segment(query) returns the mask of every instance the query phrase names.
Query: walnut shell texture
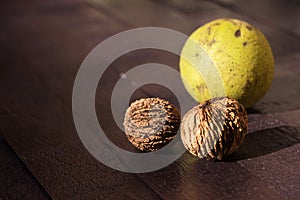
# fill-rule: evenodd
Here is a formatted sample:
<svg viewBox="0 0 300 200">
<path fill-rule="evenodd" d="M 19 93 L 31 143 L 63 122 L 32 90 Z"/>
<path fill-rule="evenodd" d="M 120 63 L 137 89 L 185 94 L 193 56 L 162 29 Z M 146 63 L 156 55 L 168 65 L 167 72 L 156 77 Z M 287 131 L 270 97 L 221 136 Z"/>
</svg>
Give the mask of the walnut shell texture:
<svg viewBox="0 0 300 200">
<path fill-rule="evenodd" d="M 196 106 L 186 113 L 182 120 L 181 129 L 181 138 L 184 145 L 190 153 L 201 158 L 211 159 L 215 160 L 216 159 L 221 160 L 223 156 L 233 152 L 242 144 L 248 128 L 248 117 L 245 108 L 237 101 L 233 99 L 225 97 L 217 97 Z"/>
<path fill-rule="evenodd" d="M 175 136 L 180 126 L 180 114 L 178 110 L 169 102 L 165 100 L 158 98 L 143 98 L 132 103 L 126 112 L 123 125 L 125 129 L 125 133 L 129 141 L 137 148 L 142 151 L 153 151 L 157 150 L 161 148 L 171 141 Z"/>
</svg>

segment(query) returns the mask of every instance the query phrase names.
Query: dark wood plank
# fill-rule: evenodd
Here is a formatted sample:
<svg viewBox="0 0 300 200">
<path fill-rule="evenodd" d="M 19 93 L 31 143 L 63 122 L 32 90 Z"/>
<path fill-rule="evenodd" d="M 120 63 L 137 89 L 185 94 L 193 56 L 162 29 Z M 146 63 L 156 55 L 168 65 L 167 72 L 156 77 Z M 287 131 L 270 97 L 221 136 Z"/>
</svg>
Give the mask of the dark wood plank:
<svg viewBox="0 0 300 200">
<path fill-rule="evenodd" d="M 17 157 L 0 135 L 0 172 L 1 170 L 0 177 L 0 199 L 51 199 L 45 191 L 34 178 L 32 175 L 26 168 L 23 164 Z"/>
<path fill-rule="evenodd" d="M 250 171 L 234 162 L 213 162 L 205 160 L 200 160 L 186 153 L 175 163 L 159 171 L 148 174 L 142 174 L 141 177 L 162 196 L 167 199 L 197 199 L 195 198 L 204 199 L 255 199 L 259 198 L 266 199 L 280 199 L 284 197 L 279 193 L 281 192 L 276 188 L 272 188 L 272 184 L 266 184 L 266 182 L 255 175 Z"/>
<path fill-rule="evenodd" d="M 299 103 L 297 99 L 299 99 L 299 89 L 298 89 L 300 84 L 299 79 L 299 75 L 295 74 L 296 73 L 291 72 L 287 69 L 280 73 L 282 71 L 280 68 L 281 66 L 276 65 L 277 69 L 275 72 L 275 76 L 272 84 L 271 87 L 268 92 L 255 106 L 255 108 L 261 111 L 262 112 L 272 113 L 289 111 L 299 109 Z"/>
<path fill-rule="evenodd" d="M 300 51 L 288 54 L 287 54 L 284 56 L 280 57 L 280 59 L 277 59 L 277 63 L 276 61 L 277 66 L 284 69 L 284 70 L 281 71 L 280 74 L 285 74 L 286 71 L 290 71 L 296 74 L 300 75 L 300 67 L 299 69 L 300 56 L 299 52 Z"/>
<path fill-rule="evenodd" d="M 116 16 L 122 21 L 125 21 L 133 27 L 150 26 L 156 26 L 174 29 L 189 35 L 192 32 L 197 28 L 205 23 L 218 18 L 238 18 L 249 22 L 259 29 L 265 34 L 271 45 L 276 59 L 287 54 L 292 54 L 296 52 L 299 52 L 300 48 L 299 38 L 287 33 L 283 30 L 282 30 L 268 22 L 272 19 L 272 21 L 276 21 L 276 16 L 269 16 L 270 20 L 268 21 L 259 19 L 259 17 L 253 16 L 247 13 L 238 12 L 220 4 L 204 0 L 199 1 L 193 0 L 189 0 L 188 2 L 181 0 L 140 1 L 136 0 L 123 1 L 119 0 L 110 1 L 108 0 L 100 1 L 94 0 L 89 0 L 87 4 L 96 9 L 100 7 L 104 8 Z M 285 21 L 292 21 L 289 23 L 297 23 L 297 20 L 293 18 Z M 257 3 L 252 6 L 248 6 L 254 10 L 259 4 Z M 244 4 L 246 8 L 248 4 Z M 188 9 L 192 9 L 191 13 Z"/>
<path fill-rule="evenodd" d="M 84 6 L 75 2 L 71 5 L 61 1 L 46 3 L 37 1 L 30 4 L 17 5 L 25 10 L 15 15 L 5 15 L 7 21 L 1 24 L 6 28 L 4 34 L 7 39 L 1 41 L 4 47 L 2 51 L 6 57 L 1 66 L 1 92 L 2 103 L 1 114 L 1 130 L 5 138 L 28 168 L 53 199 L 159 199 L 161 198 L 146 185 L 134 174 L 121 173 L 105 166 L 92 157 L 83 146 L 76 133 L 72 118 L 71 103 L 72 85 L 78 68 L 84 57 L 95 44 L 106 35 L 122 30 L 122 26 Z M 83 29 L 92 29 L 85 37 L 92 39 L 93 43 L 75 42 L 87 32 L 76 32 L 79 26 L 84 26 Z M 98 25 L 112 24 L 110 29 L 107 25 L 105 29 L 93 28 Z M 5 7 L 14 6 L 7 2 Z"/>
<path fill-rule="evenodd" d="M 299 1 L 297 0 L 286 1 L 282 0 L 267 0 L 262 2 L 257 0 L 249 2 L 243 0 L 233 1 L 220 0 L 216 0 L 215 2 L 220 5 L 240 14 L 249 16 L 249 17 L 268 25 L 283 32 L 287 35 L 300 39 L 300 29 L 298 25 L 299 24 L 300 14 Z"/>
<path fill-rule="evenodd" d="M 199 26 L 208 21 L 214 18 L 225 16 L 237 16 L 229 10 L 224 9 L 220 9 L 219 6 L 209 2 L 204 1 L 200 1 L 200 4 L 203 4 L 203 9 L 195 15 L 190 15 L 190 13 L 180 12 L 180 10 L 176 8 L 176 5 L 170 5 L 163 1 L 147 1 L 149 0 L 142 1 L 134 0 L 130 0 L 126 2 L 119 0 L 110 1 L 108 0 L 101 1 L 93 0 L 88 0 L 87 3 L 89 6 L 97 10 L 99 7 L 103 9 L 104 8 L 115 16 L 129 24 L 133 27 L 155 26 L 169 28 L 188 34 L 189 34 L 195 29 Z M 182 4 L 187 5 L 189 4 L 182 1 Z M 152 12 L 155 11 L 155 14 Z"/>
<path fill-rule="evenodd" d="M 248 170 L 255 173 L 259 174 L 259 178 L 264 181 L 269 183 L 273 189 L 277 190 L 283 196 L 287 199 L 299 199 L 300 197 L 299 178 L 300 180 L 299 165 L 300 165 L 299 160 L 299 139 L 297 144 L 281 150 L 275 153 L 265 154 L 267 155 L 257 157 L 256 159 L 250 159 L 239 161 L 240 164 Z M 285 141 L 284 134 L 287 132 L 283 132 L 281 137 L 284 145 Z M 273 173 L 278 171 L 278 168 L 280 168 L 280 173 Z M 274 156 L 277 160 L 275 162 Z M 299 134 L 299 129 L 297 131 Z M 291 163 L 293 164 L 286 164 Z M 273 155 L 276 154 L 276 156 Z"/>
<path fill-rule="evenodd" d="M 214 198 L 221 199 L 244 198 L 255 199 L 259 197 L 270 199 L 281 199 L 285 197 L 298 197 L 292 186 L 298 187 L 296 175 L 291 181 L 275 174 L 280 174 L 282 169 L 275 166 L 287 165 L 292 174 L 296 173 L 295 155 L 286 149 L 299 150 L 299 131 L 294 129 L 265 131 L 249 136 L 242 148 L 233 156 L 222 162 L 199 161 L 187 154 L 171 165 L 159 171 L 136 176 L 115 171 L 96 161 L 82 145 L 76 133 L 72 119 L 71 106 L 72 85 L 78 68 L 84 57 L 93 47 L 106 38 L 130 27 L 145 26 L 162 26 L 189 33 L 198 26 L 215 17 L 239 17 L 241 16 L 219 5 L 207 2 L 201 12 L 183 12 L 175 6 L 149 1 L 128 1 L 88 1 L 83 4 L 79 2 L 55 1 L 47 2 L 34 0 L 31 4 L 6 2 L 7 11 L 0 12 L 6 20 L 2 24 L 1 44 L 4 46 L 0 88 L 3 107 L 0 112 L 3 119 L 0 126 L 4 136 L 18 155 L 51 196 L 56 199 L 65 198 L 77 199 L 82 198 L 140 199 L 179 198 L 193 199 L 198 198 L 209 199 Z M 161 62 L 177 68 L 177 57 L 159 52 L 142 51 L 126 55 L 115 62 L 107 73 L 107 78 L 101 82 L 105 87 L 98 91 L 96 100 L 98 112 L 107 113 L 106 117 L 101 122 L 106 125 L 110 139 L 123 148 L 134 151 L 120 130 L 116 128 L 111 116 L 109 107 L 110 97 L 109 93 L 120 74 L 138 64 L 151 61 Z M 286 69 L 287 61 L 282 61 L 271 91 L 255 108 L 262 112 L 279 112 L 289 109 L 300 109 L 297 101 L 299 94 L 298 90 L 299 76 Z M 300 49 L 296 39 L 257 22 L 253 21 L 266 32 L 275 50 L 275 56 L 283 57 Z M 162 88 L 146 87 L 131 100 L 144 96 L 158 95 Z M 266 174 L 263 168 L 255 168 L 266 157 L 274 162 Z M 165 98 L 177 102 L 172 93 L 167 93 Z M 282 150 L 291 159 L 285 159 L 282 155 Z M 286 41 L 279 41 L 282 37 L 286 37 Z M 273 183 L 272 178 L 281 182 Z M 273 137 L 270 145 L 267 141 Z M 8 15 L 12 12 L 18 14 Z M 262 138 L 259 134 L 265 134 Z"/>
<path fill-rule="evenodd" d="M 159 0 L 160 3 L 166 4 L 184 13 L 198 13 L 211 8 L 206 6 L 212 2 L 217 5 L 232 11 L 243 17 L 249 18 L 255 21 L 269 26 L 275 29 L 279 30 L 292 37 L 299 38 L 300 34 L 300 30 L 298 26 L 300 17 L 299 12 L 298 0 L 294 0 L 287 2 L 283 0 L 271 0 L 261 1 L 257 0 L 249 2 L 242 0 L 232 1 L 224 0 L 204 1 L 190 0 L 186 1 L 182 0 Z"/>
</svg>

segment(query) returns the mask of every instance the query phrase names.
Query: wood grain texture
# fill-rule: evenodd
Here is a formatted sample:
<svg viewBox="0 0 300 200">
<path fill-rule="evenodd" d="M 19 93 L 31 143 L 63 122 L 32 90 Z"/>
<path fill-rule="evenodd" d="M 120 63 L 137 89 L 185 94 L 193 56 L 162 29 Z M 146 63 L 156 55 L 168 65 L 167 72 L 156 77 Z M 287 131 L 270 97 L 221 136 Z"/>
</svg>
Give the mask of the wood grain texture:
<svg viewBox="0 0 300 200">
<path fill-rule="evenodd" d="M 266 184 L 265 182 L 248 170 L 233 162 L 213 162 L 205 160 L 200 160 L 187 153 L 186 153 L 176 162 L 165 168 L 158 171 L 147 174 L 141 174 L 140 176 L 157 192 L 166 199 L 236 199 L 255 199 L 259 198 L 266 199 L 280 199 L 284 197 L 280 194 L 277 188 L 273 188 L 270 184 Z"/>
<path fill-rule="evenodd" d="M 147 1 L 131 0 L 127 1 L 117 0 L 111 1 L 107 0 L 101 1 L 93 0 L 89 0 L 87 4 L 100 12 L 103 10 L 97 10 L 97 6 L 105 9 L 121 20 L 125 21 L 133 27 L 150 26 L 156 26 L 174 29 L 189 35 L 198 27 L 214 19 L 221 18 L 236 18 L 247 21 L 252 24 L 264 33 L 269 41 L 274 52 L 275 59 L 285 54 L 292 54 L 296 52 L 299 52 L 300 48 L 299 38 L 289 34 L 270 23 L 267 23 L 276 18 L 271 14 L 272 10 L 269 9 L 266 15 L 270 14 L 269 21 L 261 20 L 255 15 L 253 16 L 242 11 L 238 8 L 235 10 L 230 9 L 222 4 L 204 0 L 199 1 L 191 0 L 187 3 L 182 0 L 159 0 L 154 1 L 146 0 Z M 297 17 L 298 13 L 295 11 L 293 16 L 286 20 L 293 21 L 290 23 L 297 23 Z M 251 6 L 255 11 L 255 6 L 260 5 L 257 3 Z M 192 12 L 190 12 L 184 7 L 192 8 Z M 246 8 L 248 4 L 244 4 Z M 238 5 L 238 4 L 231 3 L 231 4 Z M 278 4 L 277 7 L 281 7 Z"/>
<path fill-rule="evenodd" d="M 182 9 L 180 0 L 175 2 L 138 0 L 123 1 L 119 0 L 109 1 L 85 0 L 87 1 L 43 1 L 19 2 L 7 1 L 2 4 L 0 15 L 3 20 L 0 24 L 1 63 L 0 84 L 1 111 L 0 130 L 6 140 L 31 173 L 53 199 L 198 199 L 255 199 L 259 198 L 270 199 L 297 199 L 299 195 L 299 161 L 299 127 L 286 127 L 256 132 L 246 137 L 244 143 L 238 151 L 219 162 L 214 162 L 199 160 L 186 153 L 178 160 L 166 168 L 154 172 L 136 175 L 119 172 L 103 165 L 90 155 L 79 139 L 73 123 L 71 107 L 72 86 L 79 66 L 91 49 L 106 38 L 129 28 L 143 26 L 160 26 L 175 29 L 187 34 L 191 33 L 195 28 L 212 19 L 222 17 L 236 17 L 252 22 L 266 34 L 274 50 L 276 63 L 275 78 L 269 93 L 252 109 L 257 112 L 270 113 L 288 111 L 299 109 L 299 91 L 300 79 L 298 71 L 300 46 L 298 38 L 286 32 L 290 25 L 271 24 L 255 15 L 241 14 L 242 10 L 237 11 L 218 3 L 207 1 L 192 1 Z M 99 120 L 107 135 L 115 144 L 129 151 L 136 151 L 130 144 L 123 133 L 114 123 L 110 109 L 110 101 L 112 88 L 121 75 L 136 65 L 151 62 L 164 63 L 177 69 L 178 57 L 165 52 L 149 50 L 143 50 L 129 53 L 121 57 L 113 63 L 100 81 L 96 97 L 96 107 L 98 115 L 105 113 Z M 143 97 L 163 97 L 178 106 L 178 101 L 172 92 L 167 89 L 152 84 L 139 89 L 130 101 Z M 18 187 L 10 191 L 19 191 Z"/>
<path fill-rule="evenodd" d="M 1 112 L 1 130 L 5 138 L 32 173 L 53 199 L 160 199 L 160 197 L 142 182 L 136 175 L 122 173 L 104 166 L 90 155 L 83 146 L 78 137 L 73 123 L 71 109 L 71 101 L 72 87 L 76 72 L 85 55 L 90 51 L 91 46 L 81 40 L 77 43 L 78 37 L 82 37 L 86 33 L 74 34 L 81 21 L 83 26 L 87 20 L 97 20 L 93 23 L 112 24 L 112 28 L 98 29 L 92 44 L 97 45 L 97 38 L 103 38 L 105 34 L 119 31 L 123 28 L 117 24 L 113 24 L 109 19 L 96 13 L 92 14 L 91 10 L 83 5 L 75 3 L 71 5 L 59 0 L 54 5 L 36 1 L 31 5 L 25 4 L 14 7 L 28 8 L 27 12 L 22 11 L 16 16 L 7 17 L 5 33 L 7 40 L 1 41 L 5 48 L 2 53 L 8 57 L 2 65 L 1 82 L 1 97 L 3 101 Z M 85 28 L 89 30 L 92 23 L 87 23 Z M 25 28 L 21 34 L 17 29 Z M 85 35 L 86 40 L 92 35 Z M 75 14 L 76 20 L 72 19 Z M 15 37 L 19 42 L 14 41 Z M 48 38 L 54 41 L 49 42 Z"/>
<path fill-rule="evenodd" d="M 51 199 L 45 191 L 34 178 L 32 175 L 26 168 L 23 164 L 17 157 L 0 135 L 0 172 L 1 170 L 0 177 L 0 199 L 8 200 L 11 199 Z"/>
<path fill-rule="evenodd" d="M 288 2 L 281 0 L 271 0 L 261 1 L 255 0 L 250 3 L 243 0 L 233 1 L 219 0 L 215 0 L 216 3 L 222 6 L 239 13 L 240 14 L 249 16 L 249 17 L 261 22 L 267 24 L 272 27 L 283 32 L 287 35 L 300 39 L 300 29 L 298 25 L 299 23 L 300 15 L 299 0 L 292 0 Z"/>
<path fill-rule="evenodd" d="M 249 171 L 259 174 L 259 178 L 265 182 L 267 182 L 283 196 L 287 199 L 300 199 L 300 190 L 299 183 L 300 175 L 298 167 L 300 165 L 299 160 L 299 141 L 296 144 L 283 149 L 275 153 L 266 154 L 265 156 L 261 156 L 255 159 L 251 159 L 239 161 L 240 164 Z M 279 169 L 280 167 L 280 173 L 273 174 Z M 274 159 L 274 154 L 276 154 L 276 162 Z M 299 132 L 299 128 L 297 131 Z"/>
</svg>

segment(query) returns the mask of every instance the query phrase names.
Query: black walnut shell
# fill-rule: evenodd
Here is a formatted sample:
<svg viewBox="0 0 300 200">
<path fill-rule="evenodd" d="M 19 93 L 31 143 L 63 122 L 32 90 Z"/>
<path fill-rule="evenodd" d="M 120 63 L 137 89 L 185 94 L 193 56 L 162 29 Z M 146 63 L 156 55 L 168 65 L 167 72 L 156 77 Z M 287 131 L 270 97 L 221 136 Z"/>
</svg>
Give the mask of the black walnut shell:
<svg viewBox="0 0 300 200">
<path fill-rule="evenodd" d="M 190 153 L 201 158 L 211 159 L 215 160 L 216 159 L 221 160 L 224 155 L 230 154 L 236 150 L 242 143 L 247 132 L 248 124 L 248 117 L 245 108 L 237 101 L 233 99 L 225 97 L 217 97 L 196 106 L 186 113 L 182 120 L 181 129 L 181 138 L 184 145 Z"/>
<path fill-rule="evenodd" d="M 180 114 L 178 110 L 169 102 L 165 100 L 158 98 L 143 98 L 132 103 L 126 112 L 123 125 L 125 129 L 125 133 L 128 139 L 132 144 L 135 147 L 142 151 L 153 151 L 157 150 L 161 148 L 171 141 L 175 136 L 180 126 Z"/>
</svg>

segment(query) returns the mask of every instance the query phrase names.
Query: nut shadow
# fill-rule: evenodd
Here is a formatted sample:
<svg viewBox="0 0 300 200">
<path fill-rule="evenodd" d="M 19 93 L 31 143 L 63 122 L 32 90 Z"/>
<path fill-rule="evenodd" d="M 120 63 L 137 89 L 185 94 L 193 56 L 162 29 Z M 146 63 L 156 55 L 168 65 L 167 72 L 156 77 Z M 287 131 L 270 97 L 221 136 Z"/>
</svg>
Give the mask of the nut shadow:
<svg viewBox="0 0 300 200">
<path fill-rule="evenodd" d="M 289 127 L 285 126 L 285 127 L 270 129 L 254 132 L 246 136 L 243 143 L 238 150 L 233 153 L 229 155 L 224 156 L 222 161 L 227 162 L 233 162 L 241 160 L 259 157 L 265 155 L 276 152 L 296 144 L 300 142 L 300 134 L 299 127 Z"/>
</svg>

